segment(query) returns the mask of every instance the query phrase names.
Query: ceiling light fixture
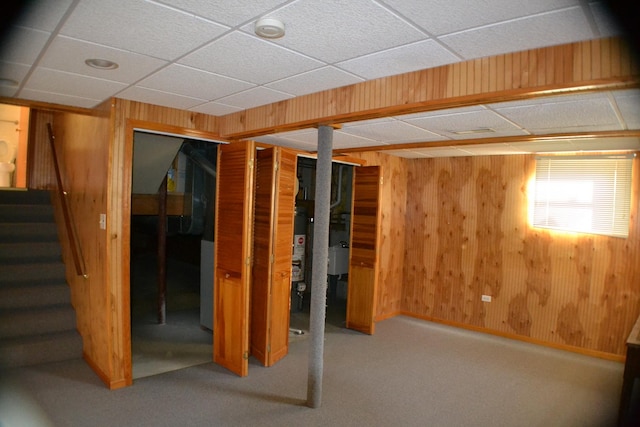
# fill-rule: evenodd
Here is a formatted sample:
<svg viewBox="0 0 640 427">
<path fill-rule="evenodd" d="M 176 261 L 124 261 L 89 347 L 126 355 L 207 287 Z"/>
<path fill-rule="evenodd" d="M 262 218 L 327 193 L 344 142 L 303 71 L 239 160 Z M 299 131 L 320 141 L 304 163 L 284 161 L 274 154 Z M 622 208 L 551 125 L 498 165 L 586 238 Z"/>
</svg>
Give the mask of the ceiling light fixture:
<svg viewBox="0 0 640 427">
<path fill-rule="evenodd" d="M 5 86 L 14 87 L 18 86 L 19 83 L 16 80 L 8 78 L 0 78 L 0 86 Z"/>
<path fill-rule="evenodd" d="M 113 70 L 118 68 L 119 66 L 118 64 L 112 61 L 104 59 L 95 58 L 93 59 L 89 59 L 85 60 L 85 64 L 93 68 L 104 70 Z"/>
<path fill-rule="evenodd" d="M 284 36 L 285 32 L 285 28 L 284 23 L 279 20 L 275 18 L 263 18 L 256 21 L 255 26 L 255 31 L 256 35 L 264 38 L 275 39 Z"/>
<path fill-rule="evenodd" d="M 449 131 L 452 133 L 460 135 L 474 134 L 489 133 L 494 133 L 495 131 L 494 129 L 490 128 L 478 128 L 478 129 L 459 131 Z"/>
</svg>

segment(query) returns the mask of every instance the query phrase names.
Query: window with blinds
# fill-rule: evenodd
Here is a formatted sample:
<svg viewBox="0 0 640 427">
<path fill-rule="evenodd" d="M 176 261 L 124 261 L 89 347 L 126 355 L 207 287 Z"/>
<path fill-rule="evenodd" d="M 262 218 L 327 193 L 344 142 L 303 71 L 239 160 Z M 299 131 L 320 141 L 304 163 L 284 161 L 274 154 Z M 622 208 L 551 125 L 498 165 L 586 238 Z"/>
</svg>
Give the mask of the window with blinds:
<svg viewBox="0 0 640 427">
<path fill-rule="evenodd" d="M 575 156 L 567 157 L 553 156 L 536 158 L 535 199 L 533 206 L 533 226 L 568 231 L 622 237 L 628 236 L 631 195 L 633 155 L 612 155 L 610 156 Z"/>
</svg>

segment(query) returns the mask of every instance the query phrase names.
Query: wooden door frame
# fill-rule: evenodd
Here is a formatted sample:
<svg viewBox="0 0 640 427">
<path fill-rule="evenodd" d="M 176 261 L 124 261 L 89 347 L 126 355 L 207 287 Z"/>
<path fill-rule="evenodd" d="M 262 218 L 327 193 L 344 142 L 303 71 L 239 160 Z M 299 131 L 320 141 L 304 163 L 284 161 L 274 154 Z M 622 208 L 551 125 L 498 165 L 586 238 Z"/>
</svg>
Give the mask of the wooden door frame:
<svg viewBox="0 0 640 427">
<path fill-rule="evenodd" d="M 125 370 L 124 375 L 126 385 L 133 384 L 131 337 L 131 313 L 130 309 L 131 297 L 130 267 L 131 263 L 131 249 L 130 245 L 131 233 L 131 209 L 134 137 L 136 131 L 179 137 L 183 137 L 222 143 L 218 135 L 213 133 L 154 122 L 132 119 L 126 119 L 123 159 L 123 177 L 121 199 L 122 212 L 121 259 L 127 261 L 121 264 L 121 301 L 114 301 L 114 305 L 120 306 L 120 319 L 114 319 L 115 322 L 124 326 L 121 337 L 114 337 L 114 341 L 122 343 Z"/>
</svg>

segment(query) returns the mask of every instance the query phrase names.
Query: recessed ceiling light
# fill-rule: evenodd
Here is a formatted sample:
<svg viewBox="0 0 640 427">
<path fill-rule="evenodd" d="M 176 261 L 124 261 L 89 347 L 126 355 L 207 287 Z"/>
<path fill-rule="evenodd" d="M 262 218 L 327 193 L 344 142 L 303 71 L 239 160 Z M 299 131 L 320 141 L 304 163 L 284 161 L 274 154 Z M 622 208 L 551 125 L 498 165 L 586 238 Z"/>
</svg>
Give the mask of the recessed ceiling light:
<svg viewBox="0 0 640 427">
<path fill-rule="evenodd" d="M 4 86 L 15 87 L 19 85 L 18 81 L 12 79 L 6 78 L 0 78 L 0 86 Z"/>
<path fill-rule="evenodd" d="M 86 64 L 91 67 L 98 69 L 105 70 L 110 70 L 117 69 L 119 65 L 116 63 L 112 61 L 104 59 L 95 58 L 93 59 L 89 59 L 85 60 L 85 64 Z"/>
<path fill-rule="evenodd" d="M 265 38 L 273 39 L 282 37 L 285 33 L 285 28 L 284 23 L 279 20 L 275 18 L 263 18 L 255 22 L 255 33 L 259 36 Z"/>
</svg>

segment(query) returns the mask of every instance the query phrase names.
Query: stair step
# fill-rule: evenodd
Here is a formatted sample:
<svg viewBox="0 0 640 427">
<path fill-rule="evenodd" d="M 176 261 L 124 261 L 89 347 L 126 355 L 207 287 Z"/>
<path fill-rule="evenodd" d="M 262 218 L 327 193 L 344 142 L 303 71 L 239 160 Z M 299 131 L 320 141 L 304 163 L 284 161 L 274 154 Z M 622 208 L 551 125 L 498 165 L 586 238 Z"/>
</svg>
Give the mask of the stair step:
<svg viewBox="0 0 640 427">
<path fill-rule="evenodd" d="M 0 190 L 0 204 L 42 204 L 51 205 L 51 192 L 48 190 Z"/>
<path fill-rule="evenodd" d="M 13 309 L 3 310 L 0 314 L 0 338 L 3 340 L 9 338 L 13 338 L 26 336 L 75 330 L 76 326 L 75 311 L 67 304 L 35 308 Z"/>
<path fill-rule="evenodd" d="M 66 282 L 65 272 L 51 198 L 55 195 L 47 190 L 0 190 L 0 369 L 41 364 L 81 358 L 83 349 L 82 339 L 76 328 L 76 314 L 71 302 L 71 291 Z"/>
<path fill-rule="evenodd" d="M 25 242 L 49 242 L 54 241 L 58 242 L 58 233 L 56 224 L 53 222 L 40 223 L 37 222 L 33 223 L 0 223 L 0 242 L 6 243 Z"/>
<path fill-rule="evenodd" d="M 35 264 L 31 263 L 23 264 L 6 264 L 1 267 L 0 272 L 0 287 L 8 285 L 10 286 L 22 284 L 48 284 L 61 282 L 65 283 L 65 268 L 63 262 L 50 262 L 48 263 L 41 263 Z"/>
<path fill-rule="evenodd" d="M 6 223 L 7 222 L 55 222 L 52 205 L 38 204 L 33 205 L 29 204 L 0 204 L 0 222 Z"/>
<path fill-rule="evenodd" d="M 5 339 L 0 342 L 0 367 L 11 368 L 63 361 L 66 360 L 78 359 L 82 357 L 82 340 L 77 331 L 65 331 L 63 332 Z"/>
<path fill-rule="evenodd" d="M 0 264 L 15 264 L 26 263 L 49 262 L 61 262 L 62 258 L 60 244 L 56 241 L 54 242 L 27 242 L 5 243 L 0 243 Z"/>
<path fill-rule="evenodd" d="M 0 286 L 0 310 L 21 309 L 40 307 L 55 305 L 71 304 L 71 298 L 69 286 L 63 282 L 45 285 L 29 286 L 30 285 L 16 286 Z"/>
</svg>

